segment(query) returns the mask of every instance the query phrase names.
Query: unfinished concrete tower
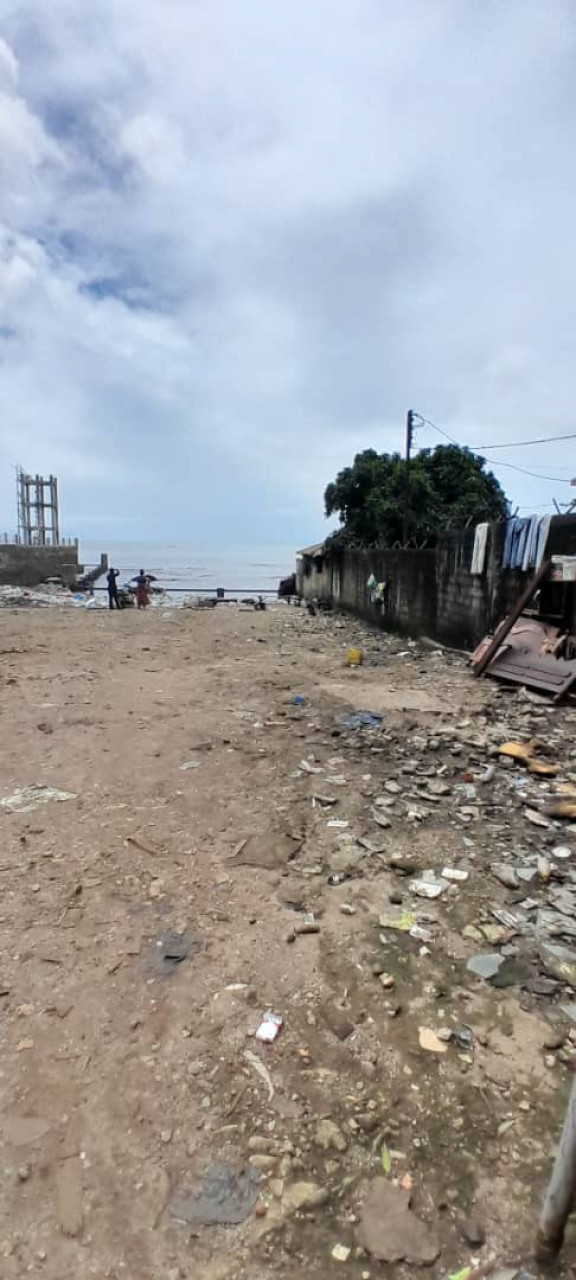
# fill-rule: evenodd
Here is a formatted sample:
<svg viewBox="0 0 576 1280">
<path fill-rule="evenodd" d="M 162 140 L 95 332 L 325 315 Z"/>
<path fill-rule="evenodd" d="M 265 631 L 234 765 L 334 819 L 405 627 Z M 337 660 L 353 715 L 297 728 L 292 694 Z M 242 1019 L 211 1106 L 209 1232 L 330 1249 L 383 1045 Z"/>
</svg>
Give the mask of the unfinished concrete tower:
<svg viewBox="0 0 576 1280">
<path fill-rule="evenodd" d="M 51 475 L 48 479 L 39 475 L 31 476 L 20 467 L 17 472 L 18 518 L 19 541 L 24 545 L 35 546 L 58 546 L 60 542 L 59 523 L 57 478 Z"/>
</svg>

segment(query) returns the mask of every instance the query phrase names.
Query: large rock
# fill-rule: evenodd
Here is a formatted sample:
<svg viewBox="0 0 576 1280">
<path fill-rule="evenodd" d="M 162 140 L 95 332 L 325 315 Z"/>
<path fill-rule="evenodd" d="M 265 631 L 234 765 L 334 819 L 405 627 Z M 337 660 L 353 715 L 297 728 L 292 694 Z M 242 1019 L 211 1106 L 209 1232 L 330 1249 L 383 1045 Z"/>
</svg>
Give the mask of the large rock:
<svg viewBox="0 0 576 1280">
<path fill-rule="evenodd" d="M 293 1184 L 285 1190 L 282 1202 L 284 1209 L 289 1212 L 294 1212 L 304 1210 L 312 1210 L 320 1207 L 325 1204 L 328 1199 L 328 1192 L 323 1188 L 312 1182 L 298 1182 Z"/>
<path fill-rule="evenodd" d="M 541 941 L 539 945 L 540 962 L 545 972 L 552 977 L 567 984 L 576 989 L 576 952 L 568 948 Z"/>
<path fill-rule="evenodd" d="M 347 1142 L 339 1127 L 331 1119 L 323 1119 L 319 1121 L 315 1131 L 314 1140 L 316 1146 L 323 1151 L 328 1151 L 333 1150 L 339 1152 L 344 1152 L 347 1148 Z"/>
<path fill-rule="evenodd" d="M 410 1208 L 410 1193 L 394 1186 L 383 1177 L 377 1177 L 373 1182 L 362 1211 L 360 1224 L 357 1230 L 357 1242 L 377 1260 L 392 1263 L 403 1261 L 415 1265 L 431 1265 L 441 1252 L 439 1242 L 433 1230 L 418 1219 Z"/>
</svg>

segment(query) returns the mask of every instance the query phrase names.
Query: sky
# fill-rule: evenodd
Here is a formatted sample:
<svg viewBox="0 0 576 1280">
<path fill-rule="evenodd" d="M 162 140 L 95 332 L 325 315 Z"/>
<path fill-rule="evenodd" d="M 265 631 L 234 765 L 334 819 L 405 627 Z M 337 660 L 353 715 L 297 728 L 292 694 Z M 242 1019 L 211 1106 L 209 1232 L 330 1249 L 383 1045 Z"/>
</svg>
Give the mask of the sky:
<svg viewBox="0 0 576 1280">
<path fill-rule="evenodd" d="M 574 390 L 576 171 L 576 9 L 570 0 L 291 0 L 290 4 L 229 0 L 0 0 L 0 531 L 15 528 L 14 465 L 59 476 L 63 533 L 91 539 L 176 539 L 213 545 L 305 544 L 325 535 L 324 487 L 362 448 L 402 449 L 407 408 L 412 408 L 460 443 L 481 447 L 575 432 Z M 576 440 L 488 452 L 508 495 L 525 513 L 576 497 L 567 482 L 576 474 Z M 417 447 L 433 447 L 444 438 L 428 424 L 416 432 Z"/>
</svg>

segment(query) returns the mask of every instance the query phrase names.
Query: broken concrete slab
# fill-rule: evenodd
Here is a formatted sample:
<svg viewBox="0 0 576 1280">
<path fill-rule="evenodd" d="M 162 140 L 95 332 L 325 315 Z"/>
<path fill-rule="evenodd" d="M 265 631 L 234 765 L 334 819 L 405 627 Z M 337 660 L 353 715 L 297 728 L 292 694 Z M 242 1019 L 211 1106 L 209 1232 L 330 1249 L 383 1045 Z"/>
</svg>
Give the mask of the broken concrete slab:
<svg viewBox="0 0 576 1280">
<path fill-rule="evenodd" d="M 214 1164 L 208 1168 L 191 1192 L 177 1191 L 173 1194 L 170 1204 L 171 1216 L 192 1226 L 236 1225 L 244 1221 L 251 1213 L 258 1198 L 259 1180 L 257 1173 L 248 1166 L 234 1167 L 222 1164 Z"/>
<path fill-rule="evenodd" d="M 543 941 L 539 942 L 539 952 L 540 962 L 544 970 L 548 975 L 561 981 L 576 989 L 576 952 L 568 948 Z"/>
<path fill-rule="evenodd" d="M 273 870 L 285 865 L 295 857 L 302 845 L 302 841 L 295 839 L 287 833 L 271 832 L 266 835 L 249 837 L 241 850 L 234 859 L 235 865 L 245 865 Z"/>
<path fill-rule="evenodd" d="M 504 962 L 504 957 L 497 953 L 487 953 L 474 956 L 469 959 L 466 966 L 469 971 L 489 982 L 495 976 Z"/>
<path fill-rule="evenodd" d="M 421 1266 L 433 1264 L 440 1252 L 440 1245 L 435 1232 L 415 1215 L 410 1208 L 411 1193 L 393 1185 L 383 1177 L 376 1177 L 373 1182 L 362 1210 L 360 1224 L 356 1232 L 358 1243 L 373 1257 L 379 1261 L 394 1263 L 402 1261 Z"/>
</svg>

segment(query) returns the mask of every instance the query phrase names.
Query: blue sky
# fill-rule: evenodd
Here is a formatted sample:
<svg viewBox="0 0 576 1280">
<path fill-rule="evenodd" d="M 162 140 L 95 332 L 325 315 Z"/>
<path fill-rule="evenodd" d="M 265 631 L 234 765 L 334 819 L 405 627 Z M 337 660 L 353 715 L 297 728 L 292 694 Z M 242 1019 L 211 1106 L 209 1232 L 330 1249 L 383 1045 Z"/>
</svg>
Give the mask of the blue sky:
<svg viewBox="0 0 576 1280">
<path fill-rule="evenodd" d="M 362 447 L 401 448 L 406 410 L 412 406 L 464 444 L 516 441 L 576 431 L 573 402 L 576 268 L 572 247 L 576 217 L 576 11 L 562 0 L 321 0 L 266 6 L 259 0 L 75 0 L 0 0 L 0 527 L 14 527 L 13 464 L 59 474 L 65 533 L 98 538 L 197 538 L 223 546 L 233 541 L 306 544 L 324 533 L 322 496 L 325 485 Z M 566 482 L 576 471 L 572 442 L 499 451 L 494 459 L 557 478 L 553 483 L 498 465 L 497 472 L 514 502 L 528 509 L 573 496 Z M 422 448 L 441 441 L 429 426 L 416 436 Z"/>
</svg>

